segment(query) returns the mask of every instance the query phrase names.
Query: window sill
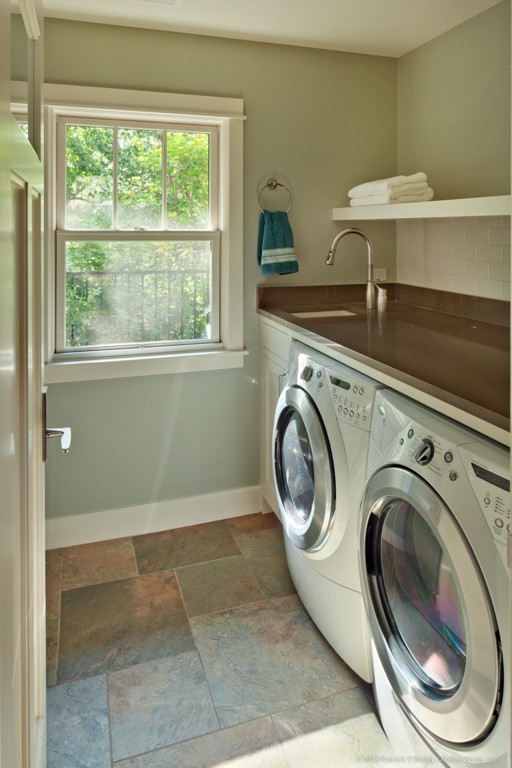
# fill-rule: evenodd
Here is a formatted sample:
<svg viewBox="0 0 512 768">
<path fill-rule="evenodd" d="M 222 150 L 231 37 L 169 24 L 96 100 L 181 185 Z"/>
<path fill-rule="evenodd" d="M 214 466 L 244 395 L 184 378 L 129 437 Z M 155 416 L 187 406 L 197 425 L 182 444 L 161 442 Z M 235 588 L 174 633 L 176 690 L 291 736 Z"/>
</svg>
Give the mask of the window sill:
<svg viewBox="0 0 512 768">
<path fill-rule="evenodd" d="M 142 357 L 131 357 L 75 360 L 45 363 L 44 376 L 45 384 L 50 384 L 153 375 L 218 370 L 243 367 L 244 357 L 248 354 L 247 350 L 221 350 L 202 352 L 177 353 Z"/>
</svg>

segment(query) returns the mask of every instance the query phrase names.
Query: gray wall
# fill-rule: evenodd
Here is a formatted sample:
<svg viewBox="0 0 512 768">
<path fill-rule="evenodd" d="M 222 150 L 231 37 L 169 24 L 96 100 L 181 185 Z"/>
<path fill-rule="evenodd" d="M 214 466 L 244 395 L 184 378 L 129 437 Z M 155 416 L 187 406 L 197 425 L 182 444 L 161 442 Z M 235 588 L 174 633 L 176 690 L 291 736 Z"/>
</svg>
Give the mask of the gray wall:
<svg viewBox="0 0 512 768">
<path fill-rule="evenodd" d="M 243 370 L 52 385 L 49 392 L 49 417 L 54 424 L 69 424 L 73 430 L 73 451 L 63 457 L 52 444 L 47 467 L 47 517 L 85 513 L 257 484 L 259 480 L 258 460 L 259 338 L 254 299 L 258 282 L 309 284 L 364 281 L 365 245 L 356 240 L 339 253 L 334 268 L 324 266 L 326 249 L 340 225 L 331 221 L 331 207 L 346 205 L 348 188 L 362 181 L 402 172 L 427 171 L 439 197 L 508 193 L 502 166 L 508 170 L 510 117 L 502 114 L 511 89 L 501 67 L 510 55 L 510 41 L 501 31 L 510 3 L 505 2 L 400 60 L 291 47 L 51 20 L 46 23 L 46 81 L 73 84 L 171 91 L 241 97 L 246 105 L 244 183 L 244 279 L 246 348 L 250 351 Z M 257 193 L 272 174 L 290 187 L 294 196 L 290 217 L 301 271 L 295 276 L 261 279 L 255 257 L 258 218 Z M 369 223 L 364 226 L 374 241 L 376 266 L 387 266 L 389 279 L 395 278 L 394 225 Z M 502 127 L 485 133 L 476 117 L 483 102 Z M 486 40 L 485 56 L 475 64 L 475 46 Z M 468 96 L 467 72 L 478 69 Z M 465 108 L 451 108 L 454 93 Z M 442 123 L 442 139 L 431 131 Z M 489 89 L 489 80 L 505 81 Z M 456 192 L 462 175 L 464 193 Z M 463 154 L 456 152 L 464 138 Z"/>
<path fill-rule="evenodd" d="M 329 244 L 340 226 L 331 221 L 331 207 L 344 203 L 347 190 L 362 179 L 393 174 L 396 167 L 396 60 L 292 47 L 48 20 L 45 40 L 47 81 L 240 97 L 245 100 L 244 247 L 245 340 L 249 355 L 243 370 L 52 385 L 49 389 L 49 418 L 53 424 L 70 425 L 73 431 L 73 450 L 65 457 L 52 444 L 47 466 L 47 516 L 58 517 L 259 484 L 259 336 L 255 289 L 261 278 L 256 260 L 259 188 L 273 175 L 290 187 L 294 198 L 290 217 L 301 271 L 295 276 L 280 279 L 291 283 L 364 282 L 366 249 L 358 240 L 341 252 L 334 268 L 324 264 Z M 394 272 L 394 224 L 367 225 L 376 245 L 376 262 Z"/>
<path fill-rule="evenodd" d="M 509 0 L 505 0 L 490 9 L 401 58 L 398 62 L 398 163 L 401 173 L 412 173 L 421 169 L 427 173 L 437 199 L 463 198 L 510 193 L 510 140 L 511 70 L 510 47 L 511 24 Z"/>
</svg>

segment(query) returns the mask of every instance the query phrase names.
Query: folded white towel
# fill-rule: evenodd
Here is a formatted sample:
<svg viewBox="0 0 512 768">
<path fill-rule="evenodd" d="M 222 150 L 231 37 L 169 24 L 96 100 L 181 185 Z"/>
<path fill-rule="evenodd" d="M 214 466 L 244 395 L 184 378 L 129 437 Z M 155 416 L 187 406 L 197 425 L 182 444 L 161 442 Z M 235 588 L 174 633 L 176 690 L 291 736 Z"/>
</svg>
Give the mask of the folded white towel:
<svg viewBox="0 0 512 768">
<path fill-rule="evenodd" d="M 417 173 L 407 176 L 402 175 L 374 181 L 367 182 L 356 186 L 351 189 L 348 194 L 350 198 L 354 198 L 363 197 L 371 195 L 378 195 L 385 194 L 395 188 L 407 183 L 427 182 L 427 178 L 426 174 L 422 172 Z"/>
<path fill-rule="evenodd" d="M 389 191 L 393 198 L 397 198 L 403 195 L 422 194 L 429 188 L 427 182 L 418 182 L 416 183 L 406 183 L 402 185 L 394 187 Z"/>
<path fill-rule="evenodd" d="M 433 190 L 427 186 L 426 191 L 409 194 L 403 194 L 397 197 L 396 197 L 390 192 L 379 195 L 371 195 L 363 197 L 354 198 L 350 200 L 350 206 L 357 206 L 404 203 L 413 202 L 421 202 L 433 200 L 434 195 Z"/>
</svg>

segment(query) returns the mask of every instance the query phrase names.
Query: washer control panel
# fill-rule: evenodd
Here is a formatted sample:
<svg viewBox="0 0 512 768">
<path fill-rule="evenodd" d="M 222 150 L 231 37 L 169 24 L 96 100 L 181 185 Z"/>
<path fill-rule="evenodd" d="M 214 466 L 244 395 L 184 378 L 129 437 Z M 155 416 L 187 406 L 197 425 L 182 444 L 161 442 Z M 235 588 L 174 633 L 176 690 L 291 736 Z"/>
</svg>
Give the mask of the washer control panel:
<svg viewBox="0 0 512 768">
<path fill-rule="evenodd" d="M 376 388 L 371 380 L 357 379 L 325 369 L 325 374 L 331 398 L 338 421 L 349 423 L 369 431 L 371 422 L 371 417 Z"/>
<path fill-rule="evenodd" d="M 369 432 L 371 427 L 373 408 L 377 392 L 384 388 L 382 384 L 340 362 L 333 359 L 319 352 L 314 352 L 300 342 L 293 342 L 290 353 L 290 361 L 288 375 L 288 383 L 295 381 L 297 385 L 307 391 L 320 411 L 329 407 L 329 399 L 339 424 L 343 423 L 350 424 Z"/>
</svg>

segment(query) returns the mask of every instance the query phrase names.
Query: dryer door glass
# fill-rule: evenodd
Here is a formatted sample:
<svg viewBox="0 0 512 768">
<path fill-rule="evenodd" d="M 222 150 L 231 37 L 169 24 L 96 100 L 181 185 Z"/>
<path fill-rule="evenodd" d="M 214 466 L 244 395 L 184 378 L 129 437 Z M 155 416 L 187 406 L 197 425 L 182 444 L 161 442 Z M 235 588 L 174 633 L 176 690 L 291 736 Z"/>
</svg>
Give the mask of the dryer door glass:
<svg viewBox="0 0 512 768">
<path fill-rule="evenodd" d="M 273 454 L 275 482 L 278 501 L 284 527 L 287 535 L 296 547 L 306 550 L 313 550 L 322 546 L 331 529 L 334 512 L 334 473 L 329 445 L 322 421 L 309 395 L 299 387 L 289 387 L 284 390 L 278 403 L 276 415 Z"/>
<path fill-rule="evenodd" d="M 457 589 L 450 558 L 421 514 L 406 501 L 396 499 L 388 504 L 382 523 L 379 558 L 382 577 L 382 588 L 390 621 L 396 628 L 397 636 L 410 657 L 411 664 L 418 676 L 436 697 L 454 693 L 463 679 L 466 660 L 466 631 L 462 609 L 463 600 Z"/>
</svg>

